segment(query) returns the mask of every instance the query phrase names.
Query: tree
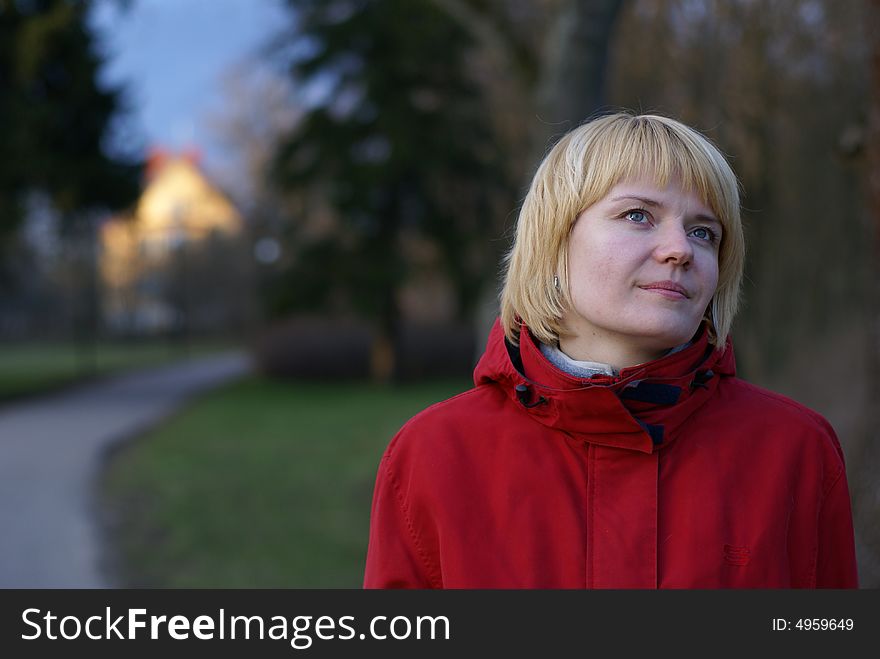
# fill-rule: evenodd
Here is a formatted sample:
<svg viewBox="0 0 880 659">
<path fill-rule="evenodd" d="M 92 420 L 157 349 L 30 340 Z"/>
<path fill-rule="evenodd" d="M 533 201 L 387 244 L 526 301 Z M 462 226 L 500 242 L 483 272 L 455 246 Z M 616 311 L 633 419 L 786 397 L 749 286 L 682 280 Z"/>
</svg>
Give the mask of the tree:
<svg viewBox="0 0 880 659">
<path fill-rule="evenodd" d="M 515 99 L 518 138 L 510 133 L 505 142 L 521 155 L 515 162 L 519 179 L 527 183 L 534 165 L 542 157 L 550 139 L 575 127 L 604 106 L 609 45 L 618 16 L 624 4 L 623 0 L 522 0 L 515 2 L 476 0 L 431 0 L 472 35 L 489 62 L 494 74 L 494 81 L 486 81 L 493 90 L 497 106 Z"/>
<path fill-rule="evenodd" d="M 499 152 L 492 139 L 491 119 L 484 111 L 480 93 L 467 74 L 470 43 L 467 34 L 449 17 L 426 0 L 289 0 L 296 24 L 291 72 L 295 82 L 315 99 L 293 132 L 280 143 L 276 161 L 277 179 L 288 189 L 301 191 L 305 216 L 331 218 L 325 230 L 308 232 L 308 224 L 300 220 L 295 241 L 296 256 L 281 283 L 285 296 L 280 308 L 352 308 L 376 320 L 383 340 L 379 348 L 393 357 L 400 335 L 399 288 L 421 268 L 441 268 L 454 283 L 461 313 L 472 307 L 480 282 L 494 270 L 483 257 L 494 193 L 502 183 Z M 393 371 L 393 359 L 388 361 L 386 375 Z"/>
<path fill-rule="evenodd" d="M 865 436 L 859 453 L 857 466 L 859 477 L 856 482 L 858 496 L 854 497 L 854 514 L 858 522 L 862 522 L 865 530 L 862 540 L 864 548 L 862 560 L 869 565 L 870 572 L 862 570 L 862 587 L 876 587 L 880 582 L 880 531 L 876 523 L 880 498 L 880 487 L 876 475 L 880 460 L 880 438 L 877 431 L 880 420 L 880 409 L 877 404 L 880 399 L 880 33 L 874 28 L 870 32 L 870 101 L 867 126 L 867 181 L 868 203 L 872 222 L 869 232 L 872 257 L 869 271 L 868 340 L 868 400 L 874 402 L 868 411 Z M 869 23 L 875 28 L 880 24 L 880 0 L 871 0 L 868 9 Z"/>
<path fill-rule="evenodd" d="M 3 254 L 13 247 L 11 238 L 25 214 L 25 205 L 34 193 L 48 199 L 61 218 L 62 235 L 73 256 L 77 292 L 73 322 L 75 332 L 87 349 L 83 360 L 89 370 L 95 369 L 98 316 L 98 293 L 95 212 L 100 209 L 123 207 L 135 199 L 139 189 L 139 166 L 134 163 L 122 163 L 108 156 L 104 148 L 110 129 L 122 106 L 121 91 L 102 87 L 97 80 L 101 61 L 94 37 L 87 24 L 91 2 L 66 0 L 0 0 L 0 281 L 14 282 L 11 270 L 15 263 Z"/>
<path fill-rule="evenodd" d="M 27 193 L 38 191 L 48 195 L 58 211 L 70 219 L 88 208 L 124 206 L 135 198 L 138 190 L 139 166 L 119 162 L 105 155 L 104 144 L 111 124 L 122 108 L 121 91 L 100 86 L 97 77 L 101 62 L 94 38 L 86 23 L 91 2 L 72 2 L 68 0 L 0 0 L 0 233 L 8 234 L 16 228 L 22 217 Z"/>
</svg>

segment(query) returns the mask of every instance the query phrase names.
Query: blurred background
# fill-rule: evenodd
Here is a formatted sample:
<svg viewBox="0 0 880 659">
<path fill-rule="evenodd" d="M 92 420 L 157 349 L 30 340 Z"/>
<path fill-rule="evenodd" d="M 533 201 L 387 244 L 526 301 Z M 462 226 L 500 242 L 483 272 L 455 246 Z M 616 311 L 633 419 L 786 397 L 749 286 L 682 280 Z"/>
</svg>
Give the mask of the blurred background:
<svg viewBox="0 0 880 659">
<path fill-rule="evenodd" d="M 728 155 L 743 187 L 748 250 L 744 303 L 733 332 L 740 376 L 808 404 L 832 421 L 844 448 L 853 503 L 862 587 L 880 587 L 880 238 L 880 1 L 799 0 L 0 0 L 0 483 L 0 523 L 22 528 L 0 540 L 0 586 L 358 587 L 361 583 L 373 482 L 380 453 L 401 424 L 421 408 L 465 389 L 496 312 L 500 265 L 529 178 L 553 140 L 595 112 L 624 108 L 673 116 L 705 132 Z M 64 573 L 92 569 L 91 581 L 65 581 Z M 80 540 L 91 547 L 65 567 Z M 80 516 L 82 524 L 64 536 L 63 525 Z"/>
</svg>

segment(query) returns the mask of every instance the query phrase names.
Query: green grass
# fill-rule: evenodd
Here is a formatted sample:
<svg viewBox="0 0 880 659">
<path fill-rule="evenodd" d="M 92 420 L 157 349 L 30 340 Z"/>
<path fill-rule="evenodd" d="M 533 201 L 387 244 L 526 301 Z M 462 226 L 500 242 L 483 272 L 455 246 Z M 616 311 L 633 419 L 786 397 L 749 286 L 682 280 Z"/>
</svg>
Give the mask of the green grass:
<svg viewBox="0 0 880 659">
<path fill-rule="evenodd" d="M 315 588 L 361 587 L 372 493 L 379 456 L 398 428 L 415 412 L 470 387 L 466 379 L 391 387 L 366 384 L 298 384 L 251 379 L 210 394 L 154 432 L 128 445 L 109 462 L 102 486 L 111 539 L 119 562 L 117 571 L 125 586 L 215 588 L 264 587 Z"/>
<path fill-rule="evenodd" d="M 154 365 L 212 351 L 224 346 L 212 343 L 197 344 L 185 353 L 181 346 L 160 341 L 147 342 L 100 343 L 96 349 L 72 343 L 0 343 L 0 401 L 36 394 L 97 376 L 143 366 Z"/>
</svg>

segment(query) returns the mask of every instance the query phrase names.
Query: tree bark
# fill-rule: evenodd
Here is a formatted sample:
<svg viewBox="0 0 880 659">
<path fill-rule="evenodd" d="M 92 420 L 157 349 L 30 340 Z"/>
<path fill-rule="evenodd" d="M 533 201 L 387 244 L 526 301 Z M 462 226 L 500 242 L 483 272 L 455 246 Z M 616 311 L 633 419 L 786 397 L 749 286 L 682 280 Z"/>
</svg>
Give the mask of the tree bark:
<svg viewBox="0 0 880 659">
<path fill-rule="evenodd" d="M 540 76 L 536 91 L 539 120 L 533 136 L 533 148 L 537 160 L 547 148 L 547 138 L 571 130 L 603 106 L 605 100 L 604 91 L 608 61 L 608 51 L 614 24 L 623 4 L 623 0 L 563 0 L 546 39 L 541 59 Z"/>
<path fill-rule="evenodd" d="M 869 303 L 868 310 L 869 326 L 867 351 L 868 369 L 868 402 L 866 433 L 852 469 L 853 473 L 850 479 L 853 484 L 853 502 L 861 576 L 861 587 L 880 587 L 880 530 L 876 522 L 880 510 L 880 486 L 877 475 L 880 464 L 880 379 L 880 30 L 880 0 L 870 0 L 869 14 L 871 27 L 868 31 L 871 40 L 870 103 L 867 132 L 867 177 L 868 203 L 873 222 L 872 251 L 874 256 L 870 260 Z"/>
</svg>

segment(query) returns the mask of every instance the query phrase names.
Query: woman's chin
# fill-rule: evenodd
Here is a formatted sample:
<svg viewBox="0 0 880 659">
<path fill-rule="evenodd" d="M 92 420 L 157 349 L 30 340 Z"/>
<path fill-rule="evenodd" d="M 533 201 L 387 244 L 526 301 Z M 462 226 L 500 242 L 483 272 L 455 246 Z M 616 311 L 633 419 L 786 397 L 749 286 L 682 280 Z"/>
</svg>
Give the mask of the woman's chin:
<svg viewBox="0 0 880 659">
<path fill-rule="evenodd" d="M 678 322 L 674 323 L 664 322 L 653 322 L 647 321 L 633 329 L 633 335 L 643 340 L 644 348 L 659 353 L 677 347 L 690 341 L 698 330 L 700 322 Z"/>
</svg>

